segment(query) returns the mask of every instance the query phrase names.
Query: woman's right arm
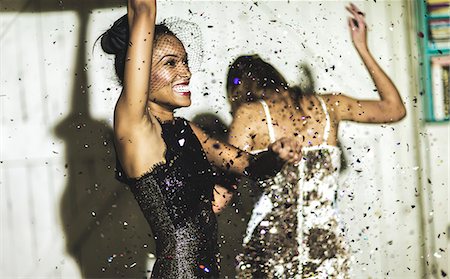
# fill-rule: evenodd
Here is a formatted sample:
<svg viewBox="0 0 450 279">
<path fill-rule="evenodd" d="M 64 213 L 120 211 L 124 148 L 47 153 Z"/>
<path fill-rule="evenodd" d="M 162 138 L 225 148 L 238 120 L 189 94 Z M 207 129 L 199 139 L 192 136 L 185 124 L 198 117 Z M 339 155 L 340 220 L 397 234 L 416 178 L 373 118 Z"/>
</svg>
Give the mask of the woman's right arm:
<svg viewBox="0 0 450 279">
<path fill-rule="evenodd" d="M 161 128 L 158 122 L 147 109 L 152 59 L 156 12 L 156 0 L 128 0 L 129 40 L 124 68 L 123 89 L 115 107 L 114 118 L 114 134 L 119 161 L 128 177 L 138 177 L 149 170 L 157 163 L 164 161 L 165 146 L 161 136 Z"/>
<path fill-rule="evenodd" d="M 129 136 L 135 130 L 135 126 L 140 124 L 148 118 L 146 113 L 148 93 L 150 82 L 151 63 L 156 13 L 156 4 L 155 0 L 128 0 L 129 41 L 125 63 L 124 72 L 123 89 L 116 105 L 114 119 L 114 128 L 116 135 L 120 138 Z"/>
</svg>

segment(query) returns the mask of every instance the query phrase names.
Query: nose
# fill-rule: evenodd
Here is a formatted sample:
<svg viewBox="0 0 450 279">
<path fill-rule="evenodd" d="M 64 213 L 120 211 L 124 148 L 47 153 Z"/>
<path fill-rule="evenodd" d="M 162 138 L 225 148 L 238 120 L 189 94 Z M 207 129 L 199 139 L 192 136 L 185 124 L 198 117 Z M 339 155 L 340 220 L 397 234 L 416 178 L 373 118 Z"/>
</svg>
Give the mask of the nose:
<svg viewBox="0 0 450 279">
<path fill-rule="evenodd" d="M 191 73 L 187 63 L 181 63 L 181 64 L 178 68 L 178 75 L 181 77 L 185 78 L 189 78 L 191 77 Z"/>
</svg>

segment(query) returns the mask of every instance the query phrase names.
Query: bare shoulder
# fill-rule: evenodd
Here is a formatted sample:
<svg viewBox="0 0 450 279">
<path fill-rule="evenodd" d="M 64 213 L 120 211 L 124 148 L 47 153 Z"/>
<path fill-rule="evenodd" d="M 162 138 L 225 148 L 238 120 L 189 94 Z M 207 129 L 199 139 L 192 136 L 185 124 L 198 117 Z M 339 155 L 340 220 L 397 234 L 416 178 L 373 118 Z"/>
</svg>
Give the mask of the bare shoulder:
<svg viewBox="0 0 450 279">
<path fill-rule="evenodd" d="M 252 102 L 250 103 L 245 103 L 243 104 L 236 110 L 234 118 L 235 117 L 249 117 L 249 116 L 253 117 L 259 115 L 260 110 L 262 110 L 262 107 L 260 103 L 258 102 Z"/>
<path fill-rule="evenodd" d="M 241 105 L 235 112 L 233 116 L 233 120 L 230 127 L 229 135 L 228 139 L 229 143 L 242 149 L 247 150 L 251 149 L 254 145 L 253 135 L 257 134 L 258 131 L 261 131 L 261 123 L 263 122 L 264 114 L 263 109 L 261 104 L 257 102 L 247 103 Z"/>
<path fill-rule="evenodd" d="M 338 106 L 340 102 L 347 102 L 345 101 L 349 98 L 343 94 L 339 92 L 331 92 L 333 93 L 328 93 L 322 94 L 320 95 L 327 105 L 327 106 L 332 107 Z"/>
<path fill-rule="evenodd" d="M 335 120 L 340 120 L 346 117 L 346 115 L 351 114 L 354 104 L 353 99 L 339 92 L 334 92 L 336 93 L 329 93 L 321 95 L 327 106 L 330 112 L 330 113 Z"/>
<path fill-rule="evenodd" d="M 241 130 L 241 128 L 245 128 L 247 130 L 254 130 L 260 123 L 264 121 L 265 117 L 264 111 L 262 105 L 258 102 L 254 102 L 250 103 L 246 103 L 241 105 L 235 112 L 233 116 L 233 120 L 231 126 L 231 130 L 238 128 Z"/>
</svg>

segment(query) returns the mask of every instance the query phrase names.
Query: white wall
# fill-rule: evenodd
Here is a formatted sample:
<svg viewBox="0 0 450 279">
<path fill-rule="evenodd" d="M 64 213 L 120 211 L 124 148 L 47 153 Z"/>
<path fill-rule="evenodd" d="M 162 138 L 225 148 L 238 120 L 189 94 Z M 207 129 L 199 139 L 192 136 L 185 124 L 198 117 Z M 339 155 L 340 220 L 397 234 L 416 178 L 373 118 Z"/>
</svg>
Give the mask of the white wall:
<svg viewBox="0 0 450 279">
<path fill-rule="evenodd" d="M 84 15 L 55 5 L 53 12 L 32 12 L 33 4 L 20 12 L 4 10 L 0 17 L 1 28 L 0 95 L 2 120 L 1 143 L 1 242 L 0 275 L 7 278 L 30 277 L 54 277 L 75 278 L 92 275 L 110 277 L 137 277 L 146 270 L 147 254 L 154 251 L 148 228 L 130 194 L 113 179 L 114 160 L 110 131 L 113 107 L 120 90 L 114 76 L 112 58 L 103 54 L 98 44 L 92 49 L 96 38 L 126 11 L 123 7 L 96 10 Z M 415 73 L 417 61 L 410 15 L 410 1 L 357 1 L 361 9 L 366 12 L 369 26 L 369 45 L 374 55 L 399 89 L 407 105 L 408 115 L 402 122 L 392 125 L 367 125 L 344 123 L 340 129 L 340 137 L 349 166 L 342 176 L 341 206 L 355 260 L 354 273 L 356 278 L 419 278 L 432 271 L 426 260 L 448 273 L 448 241 L 445 233 L 448 222 L 448 123 L 438 127 L 421 124 L 421 107 L 413 101 L 415 97 L 420 99 Z M 263 1 L 256 4 L 235 2 L 159 1 L 158 19 L 175 15 L 198 23 L 203 30 L 205 55 L 204 72 L 192 76 L 193 106 L 178 113 L 190 119 L 199 112 L 214 111 L 227 122 L 231 121 L 224 95 L 224 84 L 228 65 L 236 56 L 255 52 L 271 62 L 294 84 L 300 79 L 299 64 L 304 63 L 313 69 L 317 91 L 336 91 L 360 98 L 376 98 L 372 83 L 353 47 L 348 34 L 344 1 Z M 243 229 L 245 217 L 239 206 L 228 209 L 220 218 L 220 230 L 224 243 L 223 275 L 231 274 L 234 254 L 238 252 L 240 239 L 236 233 Z M 430 209 L 435 217 L 430 221 Z"/>
</svg>

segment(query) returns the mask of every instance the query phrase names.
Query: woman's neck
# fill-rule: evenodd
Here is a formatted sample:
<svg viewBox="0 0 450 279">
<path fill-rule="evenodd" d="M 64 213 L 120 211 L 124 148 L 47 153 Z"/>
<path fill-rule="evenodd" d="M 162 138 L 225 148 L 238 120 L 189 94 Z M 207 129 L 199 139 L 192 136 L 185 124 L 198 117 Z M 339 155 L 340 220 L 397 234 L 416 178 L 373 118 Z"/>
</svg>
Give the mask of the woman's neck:
<svg viewBox="0 0 450 279">
<path fill-rule="evenodd" d="M 170 121 L 174 120 L 174 113 L 173 109 L 163 105 L 152 102 L 149 102 L 148 105 L 149 113 L 150 113 L 154 116 L 160 121 L 164 122 L 166 121 Z"/>
<path fill-rule="evenodd" d="M 283 90 L 281 91 L 276 93 L 270 94 L 268 98 L 265 98 L 266 102 L 281 103 L 283 103 L 289 107 L 295 107 L 297 106 L 296 102 L 297 104 L 296 100 L 293 99 L 292 96 L 288 90 Z"/>
</svg>

